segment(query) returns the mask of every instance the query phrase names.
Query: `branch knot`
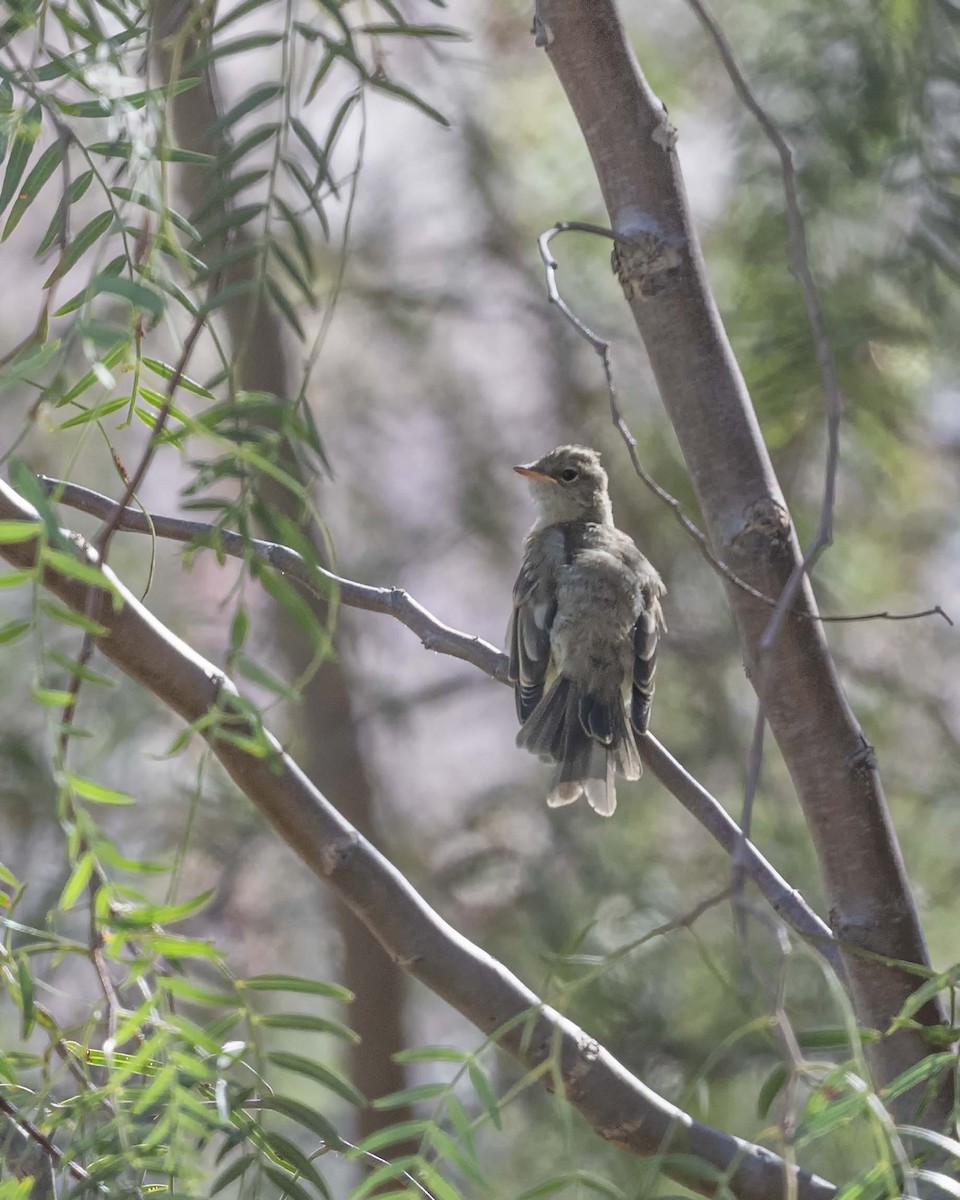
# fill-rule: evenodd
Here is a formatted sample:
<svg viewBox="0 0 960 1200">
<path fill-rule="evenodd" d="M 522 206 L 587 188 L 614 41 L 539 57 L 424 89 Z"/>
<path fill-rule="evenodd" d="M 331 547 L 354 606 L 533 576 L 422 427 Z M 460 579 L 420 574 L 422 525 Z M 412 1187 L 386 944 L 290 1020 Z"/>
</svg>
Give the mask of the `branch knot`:
<svg viewBox="0 0 960 1200">
<path fill-rule="evenodd" d="M 680 249 L 660 234 L 646 229 L 627 238 L 620 236 L 615 244 L 611 257 L 611 266 L 619 281 L 627 300 L 650 298 L 668 287 L 672 277 L 680 268 L 682 261 Z"/>
</svg>

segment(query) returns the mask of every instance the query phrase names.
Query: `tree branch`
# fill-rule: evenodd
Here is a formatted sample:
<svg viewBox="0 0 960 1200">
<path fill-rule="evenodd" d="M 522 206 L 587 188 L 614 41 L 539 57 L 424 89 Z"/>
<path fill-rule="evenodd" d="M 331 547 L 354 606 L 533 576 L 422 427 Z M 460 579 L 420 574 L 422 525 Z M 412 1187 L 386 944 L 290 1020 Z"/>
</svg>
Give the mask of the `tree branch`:
<svg viewBox="0 0 960 1200">
<path fill-rule="evenodd" d="M 702 1124 L 654 1093 L 575 1024 L 544 1004 L 503 965 L 463 937 L 428 906 L 400 872 L 349 825 L 272 738 L 273 756 L 253 757 L 208 726 L 206 735 L 226 772 L 309 867 L 353 909 L 397 962 L 490 1036 L 530 1069 L 555 1056 L 568 1098 L 602 1137 L 636 1154 L 691 1155 L 728 1173 L 727 1186 L 741 1200 L 769 1200 L 788 1191 L 802 1200 L 825 1200 L 836 1193 L 832 1184 L 802 1171 L 787 1181 L 783 1160 L 765 1149 Z M 75 611 L 87 615 L 106 629 L 96 640 L 103 654 L 191 725 L 213 710 L 228 710 L 237 692 L 231 680 L 158 622 L 105 566 L 103 590 L 42 565 L 42 583 Z M 0 545 L 0 554 L 21 570 L 37 567 L 41 543 L 38 537 Z M 0 480 L 0 519 L 41 523 L 36 511 Z M 715 1189 L 679 1158 L 668 1161 L 673 1177 L 693 1190 L 712 1195 Z M 97 565 L 96 551 L 78 535 L 68 534 L 81 561 Z"/>
<path fill-rule="evenodd" d="M 117 503 L 104 495 L 76 484 L 39 476 L 39 482 L 56 501 L 113 523 L 117 531 L 137 532 L 204 547 L 241 559 L 256 558 L 323 596 L 335 586 L 344 605 L 393 616 L 418 636 L 425 648 L 468 661 L 497 681 L 507 683 L 507 656 L 490 644 L 443 624 L 401 589 L 368 587 L 306 563 L 300 554 L 283 544 L 246 538 L 232 531 L 219 529 L 206 523 L 149 513 L 130 507 L 119 512 Z M 808 906 L 799 892 L 791 887 L 744 836 L 721 804 L 648 733 L 638 740 L 638 748 L 646 765 L 667 789 L 731 856 L 744 854 L 743 868 L 780 917 L 823 955 L 837 973 L 843 976 L 843 964 L 837 945 L 827 925 Z"/>
<path fill-rule="evenodd" d="M 802 562 L 799 545 L 748 395 L 711 294 L 674 147 L 676 133 L 642 73 L 626 37 L 614 0 L 538 0 L 536 30 L 584 134 L 615 235 L 615 268 L 647 350 L 651 366 L 686 460 L 715 554 L 741 578 L 766 596 L 780 597 Z M 727 586 L 745 662 L 798 793 L 819 862 L 839 942 L 844 946 L 855 1011 L 863 1027 L 886 1029 L 915 988 L 915 976 L 895 966 L 882 967 L 861 951 L 928 966 L 927 950 L 872 751 L 857 723 L 842 688 L 819 621 L 788 615 L 774 644 L 764 653 L 761 641 L 769 623 L 769 608 L 737 587 Z M 880 1086 L 925 1058 L 929 1050 L 920 1029 L 904 1029 L 869 1048 Z M 926 1110 L 924 1120 L 939 1130 L 950 1122 L 953 1099 L 943 1091 Z M 808 578 L 802 574 L 793 604 L 811 619 L 817 611 Z M 910 1091 L 893 1103 L 898 1119 L 911 1119 L 918 1098 Z M 922 1024 L 940 1024 L 945 1017 L 939 1002 L 931 1002 L 918 1015 Z"/>
</svg>

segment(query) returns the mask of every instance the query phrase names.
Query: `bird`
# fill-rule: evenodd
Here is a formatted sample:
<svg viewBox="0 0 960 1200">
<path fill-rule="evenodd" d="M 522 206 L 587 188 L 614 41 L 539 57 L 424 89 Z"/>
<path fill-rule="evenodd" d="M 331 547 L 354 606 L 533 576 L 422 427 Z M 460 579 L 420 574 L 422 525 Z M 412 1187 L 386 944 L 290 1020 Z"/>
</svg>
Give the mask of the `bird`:
<svg viewBox="0 0 960 1200">
<path fill-rule="evenodd" d="M 507 635 L 508 677 L 514 687 L 517 713 L 521 725 L 516 744 L 555 765 L 547 801 L 550 808 L 574 803 L 582 794 L 599 815 L 611 817 L 616 809 L 615 771 L 634 781 L 643 772 L 635 738 L 649 729 L 658 643 L 666 629 L 661 600 L 667 591 L 659 575 L 630 537 L 614 526 L 607 476 L 597 451 L 581 445 L 564 445 L 514 470 L 528 480 L 538 510 L 537 519 L 525 540 L 523 559 L 513 592 L 513 607 Z"/>
</svg>

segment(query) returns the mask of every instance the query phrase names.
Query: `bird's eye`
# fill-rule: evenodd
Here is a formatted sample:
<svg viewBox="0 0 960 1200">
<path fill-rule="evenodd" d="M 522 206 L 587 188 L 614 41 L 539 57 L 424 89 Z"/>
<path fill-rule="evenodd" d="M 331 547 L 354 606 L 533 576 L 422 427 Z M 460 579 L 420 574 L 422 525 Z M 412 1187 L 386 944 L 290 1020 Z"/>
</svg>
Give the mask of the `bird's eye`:
<svg viewBox="0 0 960 1200">
<path fill-rule="evenodd" d="M 560 477 L 563 482 L 571 483 L 578 479 L 580 472 L 574 468 L 566 468 L 561 473 Z"/>
</svg>

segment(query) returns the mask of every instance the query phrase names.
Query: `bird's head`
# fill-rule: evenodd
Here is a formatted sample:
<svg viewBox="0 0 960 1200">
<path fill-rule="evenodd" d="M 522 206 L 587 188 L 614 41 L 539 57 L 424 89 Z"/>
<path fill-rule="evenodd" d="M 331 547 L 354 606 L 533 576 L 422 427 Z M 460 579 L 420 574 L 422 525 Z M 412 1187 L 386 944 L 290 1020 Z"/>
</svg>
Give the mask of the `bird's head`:
<svg viewBox="0 0 960 1200">
<path fill-rule="evenodd" d="M 547 524 L 573 520 L 583 520 L 604 523 L 612 521 L 608 489 L 608 479 L 597 452 L 587 447 L 579 446 L 562 446 L 553 450 L 534 462 L 514 467 L 515 471 L 528 479 L 543 522 Z"/>
</svg>

